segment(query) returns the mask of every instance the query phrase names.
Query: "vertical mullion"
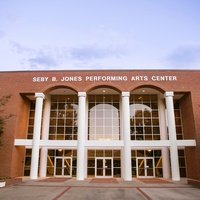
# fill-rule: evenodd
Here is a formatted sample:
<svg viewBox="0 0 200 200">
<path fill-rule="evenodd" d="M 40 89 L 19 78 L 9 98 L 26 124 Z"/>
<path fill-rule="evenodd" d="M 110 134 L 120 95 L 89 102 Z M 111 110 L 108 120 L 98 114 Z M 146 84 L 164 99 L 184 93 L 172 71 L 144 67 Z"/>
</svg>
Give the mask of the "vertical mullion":
<svg viewBox="0 0 200 200">
<path fill-rule="evenodd" d="M 103 111 L 102 109 L 103 115 L 103 120 L 102 118 L 103 124 L 103 137 L 105 140 L 105 133 L 106 135 L 105 130 L 105 98 L 104 97 L 106 96 L 103 96 Z"/>
<path fill-rule="evenodd" d="M 96 98 L 97 98 L 95 94 L 95 99 L 94 97 L 95 101 L 94 99 L 95 106 L 94 113 L 95 111 L 94 118 L 95 118 L 94 121 L 95 122 L 94 125 L 95 141 L 97 137 L 96 134 L 97 130 L 96 132 L 97 128 L 97 121 L 96 123 L 97 119 L 96 106 Z"/>
<path fill-rule="evenodd" d="M 64 116 L 64 126 L 63 124 L 64 128 L 64 138 L 67 138 L 66 135 L 66 111 L 67 107 L 66 104 L 66 100 L 65 98 L 65 102 L 64 111 L 65 111 Z M 65 139 L 65 140 L 66 140 L 67 139 Z"/>
<path fill-rule="evenodd" d="M 56 122 L 55 126 L 56 130 L 56 140 L 58 137 L 58 129 L 57 131 L 58 127 L 57 125 L 58 123 L 59 111 L 58 107 L 59 103 L 58 105 L 58 100 L 57 98 L 56 105 L 56 110 L 57 114 L 56 117 Z"/>
</svg>

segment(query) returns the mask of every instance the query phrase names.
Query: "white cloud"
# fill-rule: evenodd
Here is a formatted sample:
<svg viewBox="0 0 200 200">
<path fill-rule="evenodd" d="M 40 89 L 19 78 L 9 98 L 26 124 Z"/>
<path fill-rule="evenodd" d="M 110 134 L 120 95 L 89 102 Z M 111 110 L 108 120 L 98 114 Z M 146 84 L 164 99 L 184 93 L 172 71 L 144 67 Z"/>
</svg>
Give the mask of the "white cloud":
<svg viewBox="0 0 200 200">
<path fill-rule="evenodd" d="M 123 49 L 120 49 L 116 47 L 108 46 L 102 46 L 102 47 L 97 44 L 95 45 L 96 44 L 88 46 L 90 45 L 79 47 L 77 47 L 70 49 L 70 53 L 71 57 L 77 60 L 88 60 L 101 59 L 109 57 L 118 57 L 124 54 L 124 53 Z"/>
<path fill-rule="evenodd" d="M 5 32 L 2 30 L 0 30 L 0 38 L 3 38 L 5 36 Z"/>
<path fill-rule="evenodd" d="M 198 44 L 193 44 L 191 45 L 187 45 L 181 46 L 177 48 L 168 56 L 167 56 L 166 60 L 167 62 L 175 67 L 182 68 L 200 68 L 200 45 Z"/>
<path fill-rule="evenodd" d="M 91 69 L 97 67 L 102 67 L 102 65 L 106 65 L 106 63 L 101 61 L 108 60 L 118 60 L 129 53 L 125 47 L 127 46 L 121 42 L 117 43 L 117 38 L 115 38 L 116 42 L 112 42 L 111 38 L 107 40 L 110 41 L 105 43 L 94 41 L 89 44 L 77 44 L 73 46 L 44 46 L 38 49 L 26 46 L 14 41 L 11 41 L 10 44 L 12 50 L 17 56 L 18 54 L 20 64 L 29 68 L 32 70 L 37 69 L 53 69 L 57 68 L 62 69 L 70 68 L 77 69 L 81 68 Z"/>
<path fill-rule="evenodd" d="M 29 48 L 22 45 L 17 42 L 13 41 L 10 41 L 11 49 L 18 54 L 24 54 L 22 53 L 28 54 L 26 53 L 31 54 L 35 53 L 35 50 L 33 48 Z"/>
</svg>

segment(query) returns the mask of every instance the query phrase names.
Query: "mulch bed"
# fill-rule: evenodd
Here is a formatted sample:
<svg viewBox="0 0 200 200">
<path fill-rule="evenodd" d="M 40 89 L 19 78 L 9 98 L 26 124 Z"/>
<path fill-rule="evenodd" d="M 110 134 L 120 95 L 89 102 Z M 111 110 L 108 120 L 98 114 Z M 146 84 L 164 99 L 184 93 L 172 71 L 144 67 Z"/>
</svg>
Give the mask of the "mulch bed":
<svg viewBox="0 0 200 200">
<path fill-rule="evenodd" d="M 5 180 L 6 182 L 6 186 L 11 185 L 22 183 L 22 178 L 10 178 Z"/>
<path fill-rule="evenodd" d="M 163 179 L 157 178 L 138 178 L 138 180 L 144 183 L 151 183 L 149 184 L 153 183 L 157 184 L 162 183 L 173 183 L 171 182 Z"/>
<path fill-rule="evenodd" d="M 89 182 L 92 183 L 118 183 L 118 181 L 114 178 L 94 178 Z"/>
<path fill-rule="evenodd" d="M 48 178 L 37 181 L 39 182 L 64 182 L 69 180 L 72 178 L 58 178 L 52 177 L 54 178 Z"/>
</svg>

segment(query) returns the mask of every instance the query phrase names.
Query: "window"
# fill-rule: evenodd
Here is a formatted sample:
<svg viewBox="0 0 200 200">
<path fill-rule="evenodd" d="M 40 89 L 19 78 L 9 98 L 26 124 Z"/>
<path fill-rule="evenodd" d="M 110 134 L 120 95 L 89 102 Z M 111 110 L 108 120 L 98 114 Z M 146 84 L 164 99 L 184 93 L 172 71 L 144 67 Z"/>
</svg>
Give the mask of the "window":
<svg viewBox="0 0 200 200">
<path fill-rule="evenodd" d="M 184 149 L 179 149 L 178 151 L 179 163 L 180 177 L 186 177 L 186 168 L 185 157 L 185 153 Z"/>
<path fill-rule="evenodd" d="M 55 161 L 56 157 L 60 157 L 59 158 L 63 157 L 63 158 L 67 157 L 71 157 L 72 159 L 72 177 L 76 177 L 77 159 L 77 150 L 67 149 L 63 150 L 65 149 L 50 149 L 48 150 L 47 165 L 47 176 L 54 176 L 55 174 L 54 175 L 55 169 Z"/>
<path fill-rule="evenodd" d="M 35 109 L 35 101 L 31 101 L 30 104 L 29 117 L 28 128 L 27 139 L 33 139 L 33 135 L 34 123 Z"/>
<path fill-rule="evenodd" d="M 49 135 L 49 139 L 52 140 L 77 140 L 77 136 L 78 126 L 77 122 L 78 108 L 78 100 L 76 95 L 53 95 L 51 98 L 51 107 L 50 120 Z"/>
<path fill-rule="evenodd" d="M 90 95 L 89 98 L 88 120 L 88 139 L 91 140 L 118 140 L 120 139 L 119 128 L 119 95 Z"/>
<path fill-rule="evenodd" d="M 132 161 L 132 176 L 135 177 L 137 176 L 137 157 L 142 158 L 147 158 L 145 159 L 152 158 L 153 158 L 154 162 L 152 163 L 154 163 L 155 173 L 155 177 L 163 177 L 162 163 L 161 150 L 133 150 L 131 151 Z"/>
<path fill-rule="evenodd" d="M 121 155 L 120 150 L 97 150 L 93 149 L 95 150 L 88 150 L 88 156 L 87 169 L 87 173 L 89 177 L 94 177 L 95 175 L 95 158 L 108 158 L 108 157 L 113 159 L 113 176 L 116 177 L 121 177 Z"/>
<path fill-rule="evenodd" d="M 181 111 L 179 105 L 179 103 L 175 103 L 174 106 L 174 112 L 175 118 L 176 130 L 177 140 L 182 140 L 183 138 L 183 131 L 182 124 Z"/>
<path fill-rule="evenodd" d="M 131 140 L 159 140 L 160 138 L 159 119 L 158 110 L 158 106 L 157 95 L 131 95 L 130 98 L 130 126 Z"/>
<path fill-rule="evenodd" d="M 25 159 L 24 166 L 24 176 L 30 176 L 31 161 L 31 159 L 32 149 L 26 149 Z"/>
</svg>

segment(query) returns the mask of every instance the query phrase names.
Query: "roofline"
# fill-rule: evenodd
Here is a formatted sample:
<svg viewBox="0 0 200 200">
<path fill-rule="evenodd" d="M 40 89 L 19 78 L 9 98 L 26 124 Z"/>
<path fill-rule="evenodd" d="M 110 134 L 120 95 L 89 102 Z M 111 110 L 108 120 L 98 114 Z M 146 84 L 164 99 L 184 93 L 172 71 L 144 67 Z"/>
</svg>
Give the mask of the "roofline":
<svg viewBox="0 0 200 200">
<path fill-rule="evenodd" d="M 121 71 L 125 71 L 123 72 L 128 71 L 126 72 L 131 71 L 178 71 L 176 72 L 186 71 L 188 72 L 189 71 L 193 72 L 200 71 L 200 69 L 85 69 L 87 70 L 80 69 L 82 70 L 78 69 L 72 69 L 74 70 L 69 69 L 71 70 L 24 70 L 8 71 L 0 71 L 0 73 L 15 73 L 28 72 L 26 73 L 31 72 L 78 72 L 76 71 L 83 72 L 92 72 L 96 71 L 94 72 L 100 71 L 98 72 L 109 71 L 115 71 L 113 72 Z"/>
</svg>

